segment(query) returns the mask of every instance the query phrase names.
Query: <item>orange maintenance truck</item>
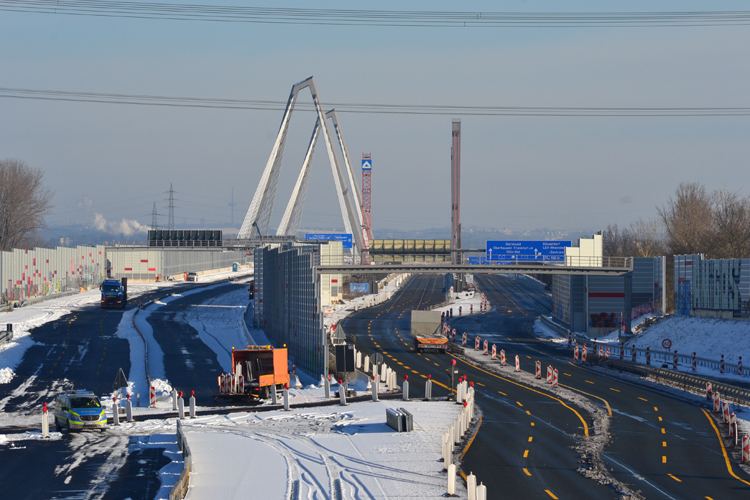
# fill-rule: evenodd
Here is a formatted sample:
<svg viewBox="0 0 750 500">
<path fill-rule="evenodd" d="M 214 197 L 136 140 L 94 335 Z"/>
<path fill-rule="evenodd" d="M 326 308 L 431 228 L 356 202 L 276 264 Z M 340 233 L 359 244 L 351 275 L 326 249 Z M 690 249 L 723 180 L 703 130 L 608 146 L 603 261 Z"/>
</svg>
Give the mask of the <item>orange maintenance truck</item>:
<svg viewBox="0 0 750 500">
<path fill-rule="evenodd" d="M 448 338 L 442 334 L 442 316 L 440 311 L 426 311 L 412 310 L 411 315 L 411 334 L 414 339 L 414 348 L 417 353 L 427 350 L 438 352 L 447 352 Z"/>
<path fill-rule="evenodd" d="M 238 350 L 232 350 L 232 359 L 233 373 L 218 376 L 219 393 L 213 397 L 216 401 L 220 398 L 233 399 L 245 399 L 256 398 L 267 399 L 271 393 L 271 387 L 275 386 L 280 393 L 290 381 L 288 366 L 288 351 L 286 347 L 278 348 L 271 346 L 252 346 L 248 345 L 246 349 Z"/>
</svg>

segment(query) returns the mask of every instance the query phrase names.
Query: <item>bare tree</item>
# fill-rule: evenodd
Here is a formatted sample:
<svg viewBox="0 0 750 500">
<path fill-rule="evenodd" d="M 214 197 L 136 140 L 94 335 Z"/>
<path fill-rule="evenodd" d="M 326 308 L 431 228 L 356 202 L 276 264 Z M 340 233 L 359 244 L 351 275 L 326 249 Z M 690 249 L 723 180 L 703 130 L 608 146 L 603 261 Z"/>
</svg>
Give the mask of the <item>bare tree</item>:
<svg viewBox="0 0 750 500">
<path fill-rule="evenodd" d="M 650 257 L 661 256 L 666 253 L 666 248 L 663 225 L 660 220 L 656 219 L 647 220 L 639 219 L 631 223 L 628 232 L 629 242 L 628 249 L 629 255 L 636 257 Z"/>
<path fill-rule="evenodd" d="M 46 226 L 44 218 L 52 209 L 51 201 L 54 193 L 43 185 L 43 171 L 29 166 L 24 161 L 15 159 L 0 160 L 0 251 L 6 251 L 16 248 L 28 248 L 39 240 L 38 232 Z"/>
<path fill-rule="evenodd" d="M 715 242 L 710 257 L 719 258 L 741 258 L 750 256 L 750 199 L 740 197 L 737 192 L 731 192 L 726 187 L 713 193 L 713 222 L 716 232 Z"/>
<path fill-rule="evenodd" d="M 667 245 L 673 255 L 701 253 L 710 253 L 714 240 L 715 233 L 712 222 L 712 198 L 706 191 L 704 185 L 697 183 L 682 183 L 678 186 L 673 199 L 671 196 L 667 204 L 656 209 L 664 224 Z"/>
</svg>

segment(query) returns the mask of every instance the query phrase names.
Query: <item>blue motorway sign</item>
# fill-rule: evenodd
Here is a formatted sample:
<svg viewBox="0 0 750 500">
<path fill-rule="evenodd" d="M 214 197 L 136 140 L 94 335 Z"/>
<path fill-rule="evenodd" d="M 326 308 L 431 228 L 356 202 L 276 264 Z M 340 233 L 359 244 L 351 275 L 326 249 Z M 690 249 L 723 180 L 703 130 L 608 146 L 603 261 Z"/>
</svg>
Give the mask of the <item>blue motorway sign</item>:
<svg viewBox="0 0 750 500">
<path fill-rule="evenodd" d="M 371 159 L 363 159 L 362 162 L 362 170 L 371 170 L 372 168 L 372 166 Z"/>
<path fill-rule="evenodd" d="M 369 293 L 369 283 L 350 283 L 350 293 Z"/>
<path fill-rule="evenodd" d="M 571 241 L 486 241 L 486 259 L 492 263 L 511 263 L 520 261 L 559 262 L 564 262 L 565 248 L 571 246 Z"/>
<path fill-rule="evenodd" d="M 352 249 L 353 246 L 352 241 L 353 239 L 352 234 L 336 233 L 305 233 L 305 240 L 314 240 L 337 241 L 343 241 L 343 249 Z"/>
</svg>

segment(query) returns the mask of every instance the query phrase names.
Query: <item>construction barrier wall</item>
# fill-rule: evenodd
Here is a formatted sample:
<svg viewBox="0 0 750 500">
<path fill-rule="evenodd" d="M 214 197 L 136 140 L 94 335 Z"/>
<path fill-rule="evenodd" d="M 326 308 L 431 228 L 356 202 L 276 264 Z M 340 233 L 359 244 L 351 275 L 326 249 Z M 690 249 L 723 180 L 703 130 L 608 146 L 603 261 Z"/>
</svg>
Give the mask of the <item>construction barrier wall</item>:
<svg viewBox="0 0 750 500">
<path fill-rule="evenodd" d="M 195 272 L 231 268 L 234 263 L 241 265 L 252 263 L 252 256 L 246 250 L 223 250 L 219 248 L 201 249 L 182 249 L 135 247 L 108 247 L 106 251 L 111 277 L 118 278 L 126 277 L 132 280 L 154 281 L 159 277 L 164 280 L 171 276 L 181 276 L 187 272 Z"/>
<path fill-rule="evenodd" d="M 750 319 L 750 259 L 704 259 L 702 255 L 683 255 L 674 257 L 674 290 L 675 310 L 677 314 L 722 319 Z"/>
<path fill-rule="evenodd" d="M 59 247 L 55 249 L 39 248 L 32 250 L 15 249 L 7 252 L 0 252 L 0 302 L 4 303 L 31 299 L 86 287 L 98 285 L 104 278 L 106 271 L 105 248 L 101 246 L 78 246 L 74 248 Z"/>
<path fill-rule="evenodd" d="M 328 373 L 327 341 L 323 323 L 320 288 L 318 287 L 315 266 L 320 265 L 321 257 L 335 265 L 343 265 L 343 249 L 341 241 L 311 244 L 289 243 L 282 245 L 270 245 L 254 250 L 255 271 L 255 298 L 254 319 L 256 327 L 263 330 L 276 347 L 286 344 L 291 362 L 312 375 Z"/>
</svg>

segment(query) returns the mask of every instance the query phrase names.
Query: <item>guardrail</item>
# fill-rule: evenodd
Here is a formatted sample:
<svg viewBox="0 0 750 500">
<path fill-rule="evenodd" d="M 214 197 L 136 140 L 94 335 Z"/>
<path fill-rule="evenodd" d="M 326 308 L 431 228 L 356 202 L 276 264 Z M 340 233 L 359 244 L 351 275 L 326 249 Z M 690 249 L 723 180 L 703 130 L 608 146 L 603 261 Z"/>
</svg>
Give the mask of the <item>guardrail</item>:
<svg viewBox="0 0 750 500">
<path fill-rule="evenodd" d="M 169 500 L 181 500 L 187 495 L 192 465 L 192 456 L 187 439 L 183 431 L 181 422 L 179 419 L 177 422 L 177 432 L 176 430 L 178 448 L 182 451 L 183 457 L 183 470 L 175 484 L 169 494 Z"/>
<path fill-rule="evenodd" d="M 710 382 L 714 391 L 718 391 L 722 396 L 722 398 L 737 404 L 746 405 L 750 405 L 750 390 L 712 381 L 708 379 L 689 374 L 668 370 L 661 368 L 641 366 L 617 361 L 610 361 L 608 365 L 620 370 L 644 376 L 657 381 L 667 382 L 672 385 L 688 390 L 693 390 L 705 393 L 706 389 L 706 384 Z"/>
</svg>

